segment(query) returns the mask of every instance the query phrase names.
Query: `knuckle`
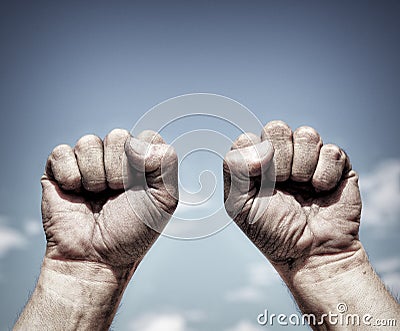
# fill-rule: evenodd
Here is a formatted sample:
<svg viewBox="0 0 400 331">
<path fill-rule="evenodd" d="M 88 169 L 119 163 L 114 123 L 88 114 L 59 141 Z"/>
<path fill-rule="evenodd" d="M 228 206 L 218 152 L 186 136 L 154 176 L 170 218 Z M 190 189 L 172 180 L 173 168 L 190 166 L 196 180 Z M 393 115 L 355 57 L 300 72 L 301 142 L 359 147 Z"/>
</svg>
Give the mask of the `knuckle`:
<svg viewBox="0 0 400 331">
<path fill-rule="evenodd" d="M 170 167 L 169 166 L 177 164 L 178 158 L 174 148 L 172 146 L 164 144 L 149 144 L 146 150 L 142 156 L 146 171 L 150 171 L 151 172 L 161 168 L 164 166 Z"/>
<path fill-rule="evenodd" d="M 93 134 L 89 134 L 81 137 L 77 142 L 75 146 L 75 149 L 79 150 L 82 149 L 89 147 L 98 145 L 102 145 L 102 140 L 97 136 Z"/>
<path fill-rule="evenodd" d="M 326 144 L 328 145 L 324 145 L 321 149 L 321 154 L 322 154 L 326 157 L 332 160 L 337 160 L 337 161 L 341 160 L 345 158 L 345 154 L 337 145 L 331 144 Z"/>
<path fill-rule="evenodd" d="M 284 139 L 288 137 L 288 136 L 292 137 L 292 131 L 288 124 L 280 120 L 273 120 L 275 121 L 271 121 L 265 125 L 262 133 L 262 137 L 265 138 L 269 138 L 273 137 L 277 139 L 282 138 L 280 139 Z"/>
<path fill-rule="evenodd" d="M 71 152 L 71 148 L 69 145 L 65 144 L 61 144 L 57 146 L 52 150 L 51 157 L 55 159 L 56 160 L 63 158 Z"/>
<path fill-rule="evenodd" d="M 106 179 L 104 163 L 103 142 L 98 136 L 90 134 L 82 137 L 77 142 L 74 150 L 75 152 L 78 167 L 82 177 L 82 186 L 88 191 L 95 192 L 99 192 L 106 189 Z"/>
<path fill-rule="evenodd" d="M 307 126 L 301 126 L 294 131 L 293 136 L 294 140 L 305 140 L 305 142 L 317 144 L 321 142 L 321 139 L 319 134 L 314 128 Z"/>
<path fill-rule="evenodd" d="M 104 140 L 105 142 L 110 143 L 117 143 L 127 138 L 130 134 L 127 130 L 118 128 L 115 128 L 108 133 Z"/>
<path fill-rule="evenodd" d="M 231 149 L 238 149 L 250 146 L 260 142 L 260 138 L 256 135 L 253 133 L 243 133 L 236 139 L 232 145 Z"/>
<path fill-rule="evenodd" d="M 143 130 L 137 137 L 137 138 L 143 141 L 153 144 L 165 144 L 165 142 L 159 133 L 156 132 L 152 130 Z"/>
<path fill-rule="evenodd" d="M 290 177 L 291 167 L 293 156 L 293 133 L 290 127 L 284 122 L 279 120 L 275 120 L 268 123 L 264 128 L 262 132 L 262 140 L 269 140 L 274 150 L 274 155 L 275 171 L 276 181 L 281 182 L 285 181 Z"/>
<path fill-rule="evenodd" d="M 312 128 L 308 126 L 302 126 L 297 129 L 293 134 L 293 159 L 291 173 L 291 179 L 298 182 L 305 182 L 309 181 L 313 174 L 317 165 L 320 152 L 320 148 L 322 144 L 321 139 L 317 131 Z"/>
<path fill-rule="evenodd" d="M 168 150 L 170 155 L 170 158 L 175 161 L 175 160 L 177 161 L 178 160 L 178 156 L 174 147 L 169 145 L 167 146 L 169 146 Z"/>
<path fill-rule="evenodd" d="M 169 145 L 162 145 L 163 148 L 160 148 L 158 153 L 160 161 L 165 160 L 167 160 L 171 162 L 174 162 L 178 160 L 178 157 L 176 152 L 173 146 Z"/>
<path fill-rule="evenodd" d="M 64 178 L 64 179 L 60 184 L 61 187 L 66 190 L 71 191 L 79 189 L 81 184 L 81 180 L 80 176 L 74 175 L 69 175 L 68 177 Z"/>
<path fill-rule="evenodd" d="M 350 170 L 347 175 L 347 178 L 352 178 L 357 184 L 359 180 L 359 177 L 358 172 L 354 171 L 355 170 Z"/>
</svg>

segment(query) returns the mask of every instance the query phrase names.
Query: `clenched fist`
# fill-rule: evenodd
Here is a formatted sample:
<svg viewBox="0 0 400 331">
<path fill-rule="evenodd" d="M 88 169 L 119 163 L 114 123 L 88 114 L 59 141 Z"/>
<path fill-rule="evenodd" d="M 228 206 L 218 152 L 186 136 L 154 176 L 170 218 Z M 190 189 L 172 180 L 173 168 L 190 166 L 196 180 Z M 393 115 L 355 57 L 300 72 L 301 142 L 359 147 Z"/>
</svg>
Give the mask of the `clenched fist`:
<svg viewBox="0 0 400 331">
<path fill-rule="evenodd" d="M 104 140 L 92 135 L 82 137 L 73 148 L 64 144 L 56 147 L 48 158 L 45 174 L 42 178 L 42 213 L 47 242 L 47 248 L 37 285 L 29 301 L 15 325 L 14 330 L 108 330 L 128 282 L 136 267 L 171 217 L 178 201 L 177 157 L 172 147 L 168 146 L 156 132 L 146 131 L 134 138 L 125 130 L 112 130 Z M 400 306 L 387 291 L 373 270 L 358 237 L 361 206 L 358 178 L 343 150 L 332 144 L 323 145 L 319 134 L 311 127 L 301 127 L 294 132 L 282 121 L 273 121 L 266 125 L 260 137 L 253 134 L 243 134 L 234 143 L 224 160 L 225 206 L 228 213 L 245 233 L 272 263 L 288 286 L 302 311 L 315 317 L 312 328 L 318 330 L 342 330 L 344 325 L 331 322 L 327 317 L 337 309 L 339 303 L 347 308 L 346 313 L 360 315 L 367 313 L 378 319 L 400 319 Z M 365 330 L 366 324 L 350 326 L 352 330 Z"/>
<path fill-rule="evenodd" d="M 116 129 L 108 134 L 103 141 L 95 135 L 87 135 L 78 140 L 74 148 L 62 144 L 54 148 L 47 161 L 45 173 L 41 180 L 42 188 L 42 218 L 47 241 L 47 247 L 36 288 L 15 325 L 13 330 L 58 330 L 62 331 L 93 330 L 108 330 L 114 317 L 126 286 L 141 260 L 166 225 L 178 203 L 178 171 L 177 156 L 173 148 L 165 143 L 160 135 L 152 131 L 144 131 L 134 139 L 126 130 Z"/>
<path fill-rule="evenodd" d="M 54 148 L 47 161 L 46 172 L 41 181 L 43 189 L 42 204 L 43 223 L 47 241 L 46 258 L 70 261 L 89 261 L 111 266 L 120 267 L 126 266 L 139 262 L 155 240 L 175 209 L 178 195 L 177 182 L 177 157 L 172 147 L 166 144 L 159 135 L 151 131 L 144 131 L 136 138 L 131 137 L 128 131 L 116 129 L 108 134 L 103 141 L 95 135 L 87 135 L 78 140 L 74 148 L 67 145 L 60 145 Z M 158 232 L 145 225 L 150 223 Z M 129 187 L 124 191 L 124 184 Z"/>
<path fill-rule="evenodd" d="M 373 270 L 358 236 L 361 210 L 361 201 L 357 175 L 351 168 L 349 159 L 345 152 L 336 145 L 328 144 L 324 145 L 318 133 L 311 127 L 301 127 L 293 132 L 286 123 L 279 121 L 272 121 L 265 126 L 260 137 L 250 133 L 241 135 L 234 143 L 224 160 L 225 206 L 228 213 L 248 237 L 271 262 L 287 285 L 303 313 L 312 314 L 315 318 L 310 325 L 314 330 L 341 330 L 345 329 L 362 330 L 374 324 L 343 325 L 329 319 L 330 314 L 338 313 L 338 304 L 344 303 L 348 313 L 363 316 L 367 313 L 378 319 L 391 319 L 400 317 L 400 307 L 387 291 L 379 278 Z"/>
<path fill-rule="evenodd" d="M 330 256 L 330 259 L 340 258 L 359 249 L 358 234 L 361 206 L 357 174 L 351 170 L 350 162 L 344 151 L 335 145 L 330 144 L 324 145 L 318 133 L 312 127 L 300 127 L 294 133 L 285 122 L 273 121 L 266 125 L 260 138 L 252 134 L 244 134 L 239 137 L 227 154 L 225 160 L 224 173 L 231 185 L 227 193 L 226 207 L 229 214 L 233 216 L 238 225 L 270 261 L 277 264 L 286 264 L 290 267 L 301 266 L 317 257 Z M 267 180 L 275 163 L 276 186 L 271 197 L 263 195 L 261 182 Z M 245 177 L 245 172 L 250 170 L 249 176 Z M 237 164 L 246 165 L 244 169 Z M 267 203 L 260 203 L 263 198 Z M 242 186 L 250 188 L 246 191 Z M 248 186 L 244 185 L 247 180 Z M 240 210 L 235 209 L 236 205 Z"/>
</svg>

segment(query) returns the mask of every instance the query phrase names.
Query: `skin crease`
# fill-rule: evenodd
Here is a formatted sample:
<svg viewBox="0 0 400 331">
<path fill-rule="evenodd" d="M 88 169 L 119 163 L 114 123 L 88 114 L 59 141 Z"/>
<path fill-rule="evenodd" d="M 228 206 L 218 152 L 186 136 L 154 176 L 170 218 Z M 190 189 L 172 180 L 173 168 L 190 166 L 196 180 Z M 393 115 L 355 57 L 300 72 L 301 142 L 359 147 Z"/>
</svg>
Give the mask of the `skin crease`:
<svg viewBox="0 0 400 331">
<path fill-rule="evenodd" d="M 83 136 L 73 149 L 66 145 L 57 146 L 48 158 L 45 174 L 42 178 L 42 208 L 43 224 L 47 240 L 47 247 L 37 286 L 15 325 L 14 330 L 108 330 L 128 282 L 143 257 L 159 235 L 154 229 L 161 231 L 174 211 L 178 202 L 177 167 L 177 155 L 157 134 L 149 130 L 132 139 L 126 130 L 117 129 L 110 132 L 104 140 L 92 135 Z M 313 313 L 319 318 L 328 312 L 334 312 L 338 303 L 347 303 L 349 313 L 370 314 L 375 318 L 400 320 L 400 308 L 372 269 L 358 237 L 361 206 L 357 175 L 352 169 L 347 155 L 335 145 L 323 145 L 319 135 L 313 128 L 301 127 L 293 133 L 286 123 L 274 120 L 266 125 L 260 138 L 252 133 L 240 136 L 224 159 L 225 206 L 228 213 L 249 238 L 272 263 L 288 286 L 303 313 Z M 325 324 L 311 327 L 317 330 L 377 330 L 377 327 L 333 325 L 325 320 Z M 278 180 L 270 200 L 268 181 L 272 178 Z M 124 191 L 124 182 L 129 189 Z"/>
<path fill-rule="evenodd" d="M 125 143 L 129 136 L 128 131 L 114 130 L 105 139 L 105 154 L 114 153 L 118 162 L 113 163 L 114 158 L 110 157 L 105 167 L 103 163 L 103 142 L 94 135 L 83 136 L 77 143 L 74 150 L 82 180 L 75 181 L 79 173 L 74 176 L 68 174 L 60 180 L 67 183 L 83 182 L 81 186 L 77 185 L 74 192 L 67 192 L 60 190 L 58 184 L 51 179 L 51 174 L 44 175 L 41 180 L 43 189 L 42 206 L 43 223 L 47 241 L 47 257 L 57 259 L 90 261 L 118 267 L 129 265 L 141 259 L 159 234 L 149 228 L 140 220 L 149 215 L 157 217 L 152 223 L 160 223 L 160 227 L 165 226 L 177 203 L 176 199 L 169 199 L 170 195 L 163 185 L 149 176 L 147 193 L 140 185 L 132 187 L 130 192 L 123 191 L 123 163 L 122 159 Z M 166 171 L 176 172 L 177 162 L 176 155 L 162 140 L 156 142 L 160 148 L 156 151 L 145 142 L 153 139 L 146 132 L 138 136 L 139 140 L 143 137 L 147 140 L 133 142 L 134 148 L 127 145 L 127 154 L 130 158 L 131 164 L 130 171 L 143 166 L 143 155 L 148 152 L 146 163 L 153 175 L 161 164 L 158 155 L 169 159 Z M 65 147 L 66 155 L 64 159 L 50 157 L 51 169 L 56 167 L 55 163 L 62 163 L 59 167 L 75 162 L 72 153 L 67 154 L 68 147 Z M 132 210 L 128 198 L 143 201 Z M 142 154 L 131 155 L 137 147 L 143 148 Z M 120 190 L 108 189 L 111 183 Z M 105 169 L 108 169 L 108 184 L 106 178 Z M 164 204 L 164 200 L 170 203 Z"/>
<path fill-rule="evenodd" d="M 387 291 L 369 263 L 365 252 L 358 236 L 361 212 L 361 201 L 357 173 L 352 170 L 349 159 L 343 150 L 332 144 L 323 145 L 320 136 L 312 127 L 300 127 L 293 133 L 287 124 L 281 121 L 272 121 L 265 126 L 260 138 L 253 134 L 242 134 L 233 144 L 224 161 L 225 205 L 227 212 L 246 235 L 269 260 L 277 270 L 291 291 L 302 313 L 314 313 L 324 324 L 310 326 L 316 330 L 366 330 L 366 325 L 339 326 L 322 319 L 324 313 L 338 313 L 337 304 L 345 302 L 349 308 L 348 313 L 369 314 L 378 319 L 397 319 L 397 329 L 400 322 L 400 306 Z M 271 197 L 264 193 L 268 186 L 262 185 L 272 169 L 265 165 L 266 157 L 275 171 L 276 185 Z M 375 326 L 368 329 L 374 330 L 379 329 Z"/>
<path fill-rule="evenodd" d="M 151 131 L 145 131 L 133 139 L 126 130 L 116 129 L 108 134 L 104 141 L 93 135 L 83 136 L 76 144 L 74 148 L 64 145 L 57 146 L 49 156 L 45 173 L 41 179 L 42 189 L 42 211 L 43 225 L 47 241 L 47 246 L 44 260 L 36 289 L 16 324 L 13 330 L 108 330 L 127 284 L 137 266 L 160 234 L 151 228 L 161 230 L 167 223 L 176 207 L 178 195 L 177 172 L 177 157 L 175 151 L 162 140 L 161 136 Z M 124 180 L 130 189 L 124 191 Z M 153 226 L 149 228 L 142 220 Z M 135 202 L 132 207 L 130 201 Z"/>
</svg>

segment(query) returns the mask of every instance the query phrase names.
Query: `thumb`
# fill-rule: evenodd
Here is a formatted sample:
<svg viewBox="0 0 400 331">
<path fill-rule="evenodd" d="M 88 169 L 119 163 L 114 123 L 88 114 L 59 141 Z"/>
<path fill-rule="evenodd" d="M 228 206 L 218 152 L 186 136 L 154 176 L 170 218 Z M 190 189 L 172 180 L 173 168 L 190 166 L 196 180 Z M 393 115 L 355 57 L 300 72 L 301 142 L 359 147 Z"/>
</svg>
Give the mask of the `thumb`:
<svg viewBox="0 0 400 331">
<path fill-rule="evenodd" d="M 125 151 L 130 166 L 140 172 L 151 172 L 155 171 L 160 167 L 162 158 L 165 157 L 167 158 L 171 156 L 167 154 L 168 148 L 164 141 L 158 133 L 151 131 L 145 131 L 136 137 L 129 136 L 125 143 Z M 170 150 L 168 154 L 172 154 Z"/>
<path fill-rule="evenodd" d="M 225 169 L 235 176 L 239 179 L 246 179 L 244 178 L 259 176 L 266 172 L 273 157 L 273 150 L 272 146 L 268 140 L 264 140 L 264 141 L 241 148 L 232 150 L 227 153 L 224 161 Z"/>
<path fill-rule="evenodd" d="M 224 176 L 225 188 L 224 192 L 225 206 L 228 213 L 233 219 L 240 214 L 246 213 L 252 222 L 257 220 L 258 215 L 265 203 L 260 202 L 267 201 L 270 190 L 271 184 L 274 180 L 273 168 L 273 157 L 274 151 L 272 146 L 268 140 L 264 140 L 263 142 L 250 136 L 251 139 L 244 137 L 250 134 L 246 134 L 239 137 L 234 144 L 233 149 L 226 154 L 224 161 Z M 243 141 L 247 139 L 247 143 L 239 143 Z M 241 146 L 238 148 L 234 148 L 236 144 Z"/>
<path fill-rule="evenodd" d="M 129 166 L 136 170 L 143 178 L 147 188 L 156 199 L 161 199 L 163 204 L 171 205 L 172 202 L 177 203 L 178 199 L 178 160 L 177 155 L 173 147 L 165 143 L 161 136 L 153 131 L 147 130 L 135 137 L 129 136 L 125 144 L 125 151 Z"/>
</svg>

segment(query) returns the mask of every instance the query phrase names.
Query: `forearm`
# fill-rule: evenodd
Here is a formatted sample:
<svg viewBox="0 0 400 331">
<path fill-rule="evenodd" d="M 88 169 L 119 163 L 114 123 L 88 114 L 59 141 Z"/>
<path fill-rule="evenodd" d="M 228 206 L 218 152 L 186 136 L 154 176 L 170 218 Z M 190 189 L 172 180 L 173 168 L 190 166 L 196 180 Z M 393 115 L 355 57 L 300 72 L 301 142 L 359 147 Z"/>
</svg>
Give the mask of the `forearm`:
<svg viewBox="0 0 400 331">
<path fill-rule="evenodd" d="M 316 325 L 311 325 L 314 330 L 342 330 L 347 328 L 352 330 L 379 329 L 379 323 L 395 323 L 394 330 L 400 326 L 400 306 L 390 294 L 372 268 L 369 262 L 365 251 L 361 246 L 358 251 L 346 253 L 344 258 L 336 259 L 332 257 L 328 263 L 321 263 L 325 257 L 316 257 L 304 267 L 293 270 L 283 270 L 282 266 L 277 266 L 278 271 L 288 286 L 303 314 L 312 314 L 316 316 Z M 387 325 L 384 330 L 392 330 Z"/>
<path fill-rule="evenodd" d="M 137 265 L 121 270 L 106 268 L 95 263 L 79 261 L 69 262 L 45 258 L 41 270 L 36 288 L 14 327 L 14 330 L 108 330 L 115 314 L 124 291 Z"/>
</svg>

